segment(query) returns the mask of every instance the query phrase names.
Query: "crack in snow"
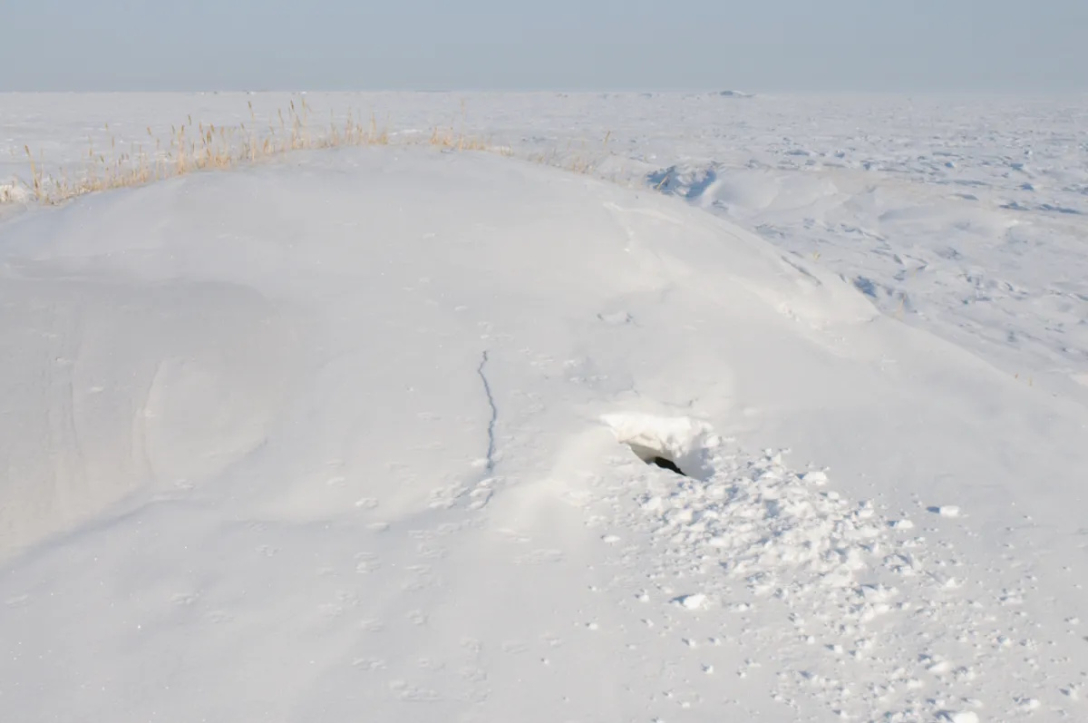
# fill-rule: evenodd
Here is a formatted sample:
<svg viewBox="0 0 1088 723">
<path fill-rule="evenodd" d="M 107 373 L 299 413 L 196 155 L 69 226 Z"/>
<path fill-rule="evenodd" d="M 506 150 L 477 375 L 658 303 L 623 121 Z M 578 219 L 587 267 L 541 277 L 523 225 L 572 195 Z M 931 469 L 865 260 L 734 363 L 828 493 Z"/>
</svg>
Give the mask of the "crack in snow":
<svg viewBox="0 0 1088 723">
<path fill-rule="evenodd" d="M 491 414 L 488 426 L 488 445 L 486 455 L 485 473 L 489 475 L 494 471 L 495 437 L 495 427 L 497 420 L 498 412 L 490 384 L 485 372 L 485 368 L 489 360 L 489 352 L 484 349 L 477 372 L 482 381 Z"/>
</svg>

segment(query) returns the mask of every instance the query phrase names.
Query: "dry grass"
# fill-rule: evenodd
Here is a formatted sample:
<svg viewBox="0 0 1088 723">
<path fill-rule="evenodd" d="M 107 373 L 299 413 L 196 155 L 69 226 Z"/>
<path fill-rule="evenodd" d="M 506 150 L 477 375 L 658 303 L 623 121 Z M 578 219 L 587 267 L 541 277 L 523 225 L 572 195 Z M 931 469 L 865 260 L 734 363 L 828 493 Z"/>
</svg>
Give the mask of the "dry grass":
<svg viewBox="0 0 1088 723">
<path fill-rule="evenodd" d="M 541 164 L 562 169 L 571 172 L 586 175 L 599 175 L 600 168 L 605 159 L 612 155 L 608 148 L 611 137 L 611 130 L 605 136 L 599 153 L 583 142 L 576 148 L 570 142 L 565 149 L 553 149 L 549 151 L 528 156 L 528 160 Z"/>
<path fill-rule="evenodd" d="M 380 128 L 374 114 L 365 122 L 351 113 L 339 123 L 332 114 L 328 123 L 316 128 L 311 124 L 311 110 L 303 97 L 297 105 L 293 100 L 286 111 L 280 110 L 274 118 L 279 121 L 260 128 L 253 107 L 249 104 L 250 122 L 234 126 L 194 125 L 190 116 L 185 124 L 171 128 L 170 136 L 165 143 L 148 129 L 148 145 L 135 144 L 126 152 L 117 153 L 116 140 L 112 135 L 109 151 L 99 152 L 90 144 L 84 166 L 73 176 L 64 169 L 45 175 L 42 155 L 36 158 L 29 147 L 23 146 L 29 162 L 30 181 L 15 180 L 8 189 L 25 187 L 28 195 L 42 204 L 58 204 L 85 194 L 113 189 L 134 187 L 199 171 L 231 169 L 241 165 L 265 162 L 295 151 L 390 145 L 428 145 L 445 150 L 470 151 L 492 151 L 509 155 L 509 149 L 493 147 L 489 142 L 449 127 L 435 127 L 431 136 L 398 136 L 394 142 L 386 126 Z M 23 195 L 10 190 L 2 200 Z"/>
</svg>

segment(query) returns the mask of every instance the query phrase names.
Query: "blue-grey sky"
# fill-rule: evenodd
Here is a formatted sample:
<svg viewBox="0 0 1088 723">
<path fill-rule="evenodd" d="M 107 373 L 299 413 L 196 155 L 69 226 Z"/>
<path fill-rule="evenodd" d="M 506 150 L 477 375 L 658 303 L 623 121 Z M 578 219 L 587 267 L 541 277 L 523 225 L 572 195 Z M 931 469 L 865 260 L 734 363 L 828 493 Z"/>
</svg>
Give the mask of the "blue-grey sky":
<svg viewBox="0 0 1088 723">
<path fill-rule="evenodd" d="M 0 90 L 454 89 L 723 89 L 825 91 L 1088 90 L 1088 0 L 685 0 L 555 0 L 528 3 L 515 0 L 43 0 L 0 0 Z"/>
</svg>

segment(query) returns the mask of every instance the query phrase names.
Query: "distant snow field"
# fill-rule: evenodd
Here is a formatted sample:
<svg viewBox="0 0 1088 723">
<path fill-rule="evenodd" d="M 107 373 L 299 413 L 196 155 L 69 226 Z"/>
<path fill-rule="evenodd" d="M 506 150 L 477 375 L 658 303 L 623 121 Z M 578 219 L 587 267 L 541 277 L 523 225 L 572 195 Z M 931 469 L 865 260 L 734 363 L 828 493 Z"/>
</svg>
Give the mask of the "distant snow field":
<svg viewBox="0 0 1088 723">
<path fill-rule="evenodd" d="M 128 145 L 187 116 L 218 124 L 268 118 L 287 95 L 0 95 L 0 553 L 0 721 L 829 721 L 1088 720 L 1088 531 L 1084 515 L 1088 444 L 1088 100 L 780 97 L 731 91 L 699 94 L 309 94 L 315 112 L 388 112 L 390 128 L 423 133 L 442 122 L 509 150 L 512 156 L 397 146 L 292 153 L 277 160 L 83 197 L 55 209 L 36 206 L 28 189 L 24 143 L 46 169 L 77 168 L 88 146 Z"/>
</svg>

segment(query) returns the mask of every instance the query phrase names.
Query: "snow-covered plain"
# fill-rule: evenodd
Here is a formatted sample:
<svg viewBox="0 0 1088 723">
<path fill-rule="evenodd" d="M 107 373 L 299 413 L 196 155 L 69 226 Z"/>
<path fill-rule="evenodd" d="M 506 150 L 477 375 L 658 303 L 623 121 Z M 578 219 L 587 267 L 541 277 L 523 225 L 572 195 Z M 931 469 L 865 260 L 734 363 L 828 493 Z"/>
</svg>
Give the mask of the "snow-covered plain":
<svg viewBox="0 0 1088 723">
<path fill-rule="evenodd" d="M 388 113 L 392 126 L 423 133 L 439 122 L 555 162 L 592 155 L 602 180 L 498 155 L 387 147 L 295 154 L 273 163 L 83 198 L 57 210 L 5 203 L 0 243 L 0 721 L 560 721 L 1083 720 L 1088 718 L 1088 536 L 1084 511 L 1088 464 L 1088 185 L 1085 99 L 785 98 L 728 95 L 308 95 L 313 108 Z M 230 124 L 287 104 L 286 95 L 18 96 L 0 96 L 0 177 L 25 173 L 21 145 L 44 150 L 45 163 L 74 165 L 92 143 L 128 143 L 187 116 Z M 687 477 L 642 462 L 656 455 L 674 461 Z"/>
</svg>

